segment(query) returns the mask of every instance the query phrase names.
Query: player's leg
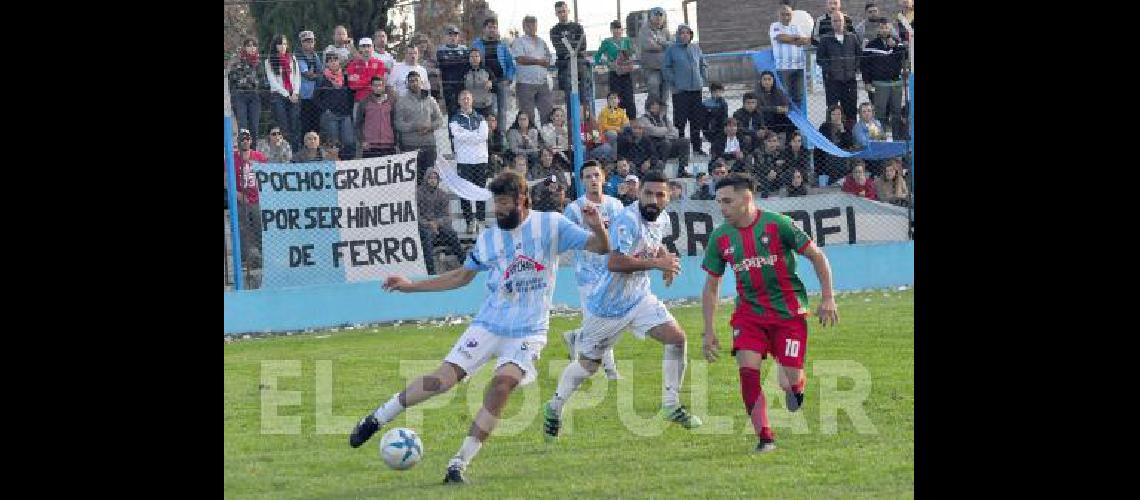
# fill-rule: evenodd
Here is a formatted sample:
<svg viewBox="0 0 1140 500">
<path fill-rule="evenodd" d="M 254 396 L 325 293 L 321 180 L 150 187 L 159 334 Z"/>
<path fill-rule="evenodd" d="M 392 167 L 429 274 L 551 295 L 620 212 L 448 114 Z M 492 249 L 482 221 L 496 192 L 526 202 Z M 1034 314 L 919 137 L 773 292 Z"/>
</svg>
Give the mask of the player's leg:
<svg viewBox="0 0 1140 500">
<path fill-rule="evenodd" d="M 449 390 L 459 381 L 482 366 L 494 353 L 494 336 L 482 328 L 470 326 L 459 338 L 445 359 L 436 370 L 414 380 L 406 386 L 405 390 L 393 396 L 373 412 L 359 420 L 349 437 L 351 447 L 357 448 L 365 442 L 382 427 L 393 420 L 406 409 Z"/>
<path fill-rule="evenodd" d="M 787 409 L 792 412 L 797 411 L 803 404 L 806 379 L 803 369 L 807 344 L 807 330 L 806 317 L 800 317 L 786 320 L 776 320 L 770 328 L 772 351 L 779 366 L 778 379 L 781 389 L 785 392 Z"/>
<path fill-rule="evenodd" d="M 544 404 L 544 435 L 547 440 L 555 439 L 560 432 L 562 410 L 566 402 L 586 379 L 596 373 L 606 352 L 610 352 L 628 321 L 625 317 L 617 318 L 603 318 L 587 313 L 582 324 L 581 332 L 578 336 L 573 347 L 577 361 L 567 365 L 560 377 L 558 387 L 550 400 Z"/>
<path fill-rule="evenodd" d="M 769 423 L 766 399 L 763 392 L 760 380 L 761 361 L 768 350 L 768 339 L 763 327 L 756 318 L 740 314 L 734 314 L 730 324 L 733 329 L 733 345 L 732 352 L 737 361 L 742 399 L 746 413 L 750 416 L 758 441 L 755 451 L 761 453 L 775 449 L 774 436 Z"/>
<path fill-rule="evenodd" d="M 613 380 L 621 379 L 621 376 L 617 369 L 614 353 L 612 347 L 603 354 L 601 361 L 602 367 L 608 379 Z M 568 357 L 572 360 L 576 358 L 576 353 L 574 347 L 578 336 L 581 332 L 581 328 L 563 332 L 563 338 L 567 346 L 568 352 Z M 594 285 L 582 285 L 578 286 L 581 308 L 584 319 L 586 314 L 586 304 L 588 296 Z"/>
<path fill-rule="evenodd" d="M 452 363 L 445 361 L 432 373 L 421 376 L 409 384 L 404 390 L 393 396 L 373 412 L 365 416 L 358 422 L 350 435 L 350 446 L 357 449 L 382 427 L 393 420 L 406 409 L 422 402 L 434 396 L 448 391 L 468 373 L 462 368 Z"/>
<path fill-rule="evenodd" d="M 497 338 L 494 349 L 499 355 L 497 368 L 485 393 L 483 406 L 475 416 L 468 435 L 459 449 L 449 462 L 444 483 L 464 483 L 463 472 L 473 459 L 496 426 L 511 393 L 520 385 L 527 385 L 536 379 L 537 372 L 536 363 L 546 342 L 545 335 L 522 338 Z"/>
<path fill-rule="evenodd" d="M 702 420 L 689 412 L 685 406 L 680 403 L 679 394 L 687 364 L 687 339 L 685 333 L 679 324 L 663 304 L 654 295 L 647 295 L 633 310 L 632 330 L 635 336 L 643 339 L 646 334 L 663 344 L 662 373 L 662 407 L 660 413 L 662 417 L 678 423 L 689 430 L 702 425 Z"/>
</svg>

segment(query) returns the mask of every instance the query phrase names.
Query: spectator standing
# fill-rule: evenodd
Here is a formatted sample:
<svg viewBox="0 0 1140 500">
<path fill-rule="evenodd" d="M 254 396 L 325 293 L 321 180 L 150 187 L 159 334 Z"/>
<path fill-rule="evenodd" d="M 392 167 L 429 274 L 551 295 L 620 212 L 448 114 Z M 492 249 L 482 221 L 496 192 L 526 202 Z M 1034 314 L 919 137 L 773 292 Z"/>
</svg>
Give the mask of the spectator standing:
<svg viewBox="0 0 1140 500">
<path fill-rule="evenodd" d="M 394 66 L 388 79 L 388 84 L 392 86 L 398 97 L 403 97 L 408 94 L 407 77 L 413 71 L 421 76 L 421 87 L 430 93 L 431 90 L 429 81 L 423 79 L 423 75 L 427 74 L 427 69 L 420 64 L 420 57 L 419 48 L 415 46 L 410 46 L 405 48 L 403 62 L 398 63 Z"/>
<path fill-rule="evenodd" d="M 464 89 L 472 93 L 474 101 L 473 105 L 475 110 L 486 119 L 490 118 L 494 113 L 495 94 L 492 92 L 494 83 L 492 75 L 484 66 L 482 62 L 482 53 L 477 50 L 468 50 L 468 63 L 462 78 Z"/>
<path fill-rule="evenodd" d="M 481 52 L 484 61 L 484 65 L 492 77 L 493 84 L 492 91 L 496 97 L 495 102 L 495 113 L 500 129 L 508 123 L 507 112 L 510 102 L 511 85 L 516 76 L 516 68 L 513 55 L 506 44 L 501 42 L 498 30 L 497 19 L 489 18 L 483 21 L 483 33 L 481 38 L 475 40 L 472 44 L 472 48 Z"/>
<path fill-rule="evenodd" d="M 320 113 L 313 98 L 317 81 L 324 69 L 322 56 L 314 50 L 316 45 L 315 34 L 311 31 L 301 31 L 299 37 L 301 45 L 301 50 L 296 56 L 301 77 L 300 88 L 300 129 L 298 136 L 310 131 L 319 130 Z"/>
<path fill-rule="evenodd" d="M 352 40 L 349 36 L 346 28 L 342 25 L 339 25 L 334 28 L 333 39 L 333 43 L 327 46 L 323 52 L 327 53 L 331 51 L 336 52 L 343 68 L 351 61 L 356 58 L 358 52 L 352 44 Z"/>
<path fill-rule="evenodd" d="M 397 99 L 395 103 L 394 124 L 397 131 L 401 152 L 418 151 L 417 160 L 417 181 L 422 183 L 425 171 L 435 165 L 437 149 L 434 131 L 443 126 L 444 120 L 437 103 L 421 86 L 421 75 L 412 71 L 407 77 L 408 96 Z"/>
<path fill-rule="evenodd" d="M 811 38 L 809 34 L 801 32 L 798 26 L 792 23 L 793 11 L 789 5 L 781 5 L 778 11 L 779 21 L 771 23 L 769 31 L 777 72 L 793 101 L 799 106 L 803 107 L 803 97 L 804 73 L 806 66 L 806 55 L 803 47 L 811 44 Z"/>
<path fill-rule="evenodd" d="M 396 143 L 396 136 L 393 121 L 394 99 L 390 96 L 388 86 L 382 78 L 374 76 L 371 82 L 372 92 L 357 108 L 357 113 L 353 122 L 356 126 L 360 137 L 362 156 L 368 158 L 384 156 L 398 153 L 399 149 Z"/>
<path fill-rule="evenodd" d="M 519 111 L 527 114 L 531 123 L 546 123 L 552 108 L 552 95 L 547 70 L 553 61 L 553 55 L 545 41 L 537 37 L 537 18 L 529 15 L 523 18 L 524 35 L 517 38 L 512 42 L 511 50 L 517 65 L 517 74 L 516 91 Z M 537 122 L 534 111 L 537 104 L 539 117 Z"/>
<path fill-rule="evenodd" d="M 244 128 L 252 133 L 251 137 L 256 141 L 256 134 L 259 129 L 261 110 L 261 95 L 268 85 L 264 68 L 261 63 L 256 39 L 248 38 L 243 41 L 241 51 L 235 56 L 231 62 L 228 75 L 231 97 L 231 104 L 238 127 Z"/>
<path fill-rule="evenodd" d="M 666 82 L 661 74 L 665 51 L 672 43 L 672 35 L 668 32 L 664 8 L 654 6 L 650 11 L 647 20 L 640 28 L 637 35 L 640 55 L 640 64 L 648 89 L 648 98 L 655 98 L 662 102 L 670 97 Z"/>
<path fill-rule="evenodd" d="M 377 29 L 374 33 L 373 40 L 374 44 L 371 58 L 380 60 L 386 69 L 391 70 L 397 63 L 394 56 L 388 50 L 388 33 L 382 29 Z M 389 84 L 392 82 L 385 82 Z"/>
<path fill-rule="evenodd" d="M 345 160 L 354 159 L 356 151 L 356 131 L 352 124 L 353 104 L 353 92 L 346 84 L 337 53 L 326 52 L 325 69 L 318 81 L 314 95 L 314 99 L 320 112 L 321 134 L 329 143 L 339 143 L 339 150 L 340 159 Z"/>
<path fill-rule="evenodd" d="M 823 37 L 820 42 L 818 52 L 818 61 L 823 70 L 826 100 L 828 105 L 839 102 L 843 107 L 845 116 L 853 118 L 857 113 L 857 83 L 856 78 L 862 54 L 862 42 L 854 32 L 844 32 L 843 28 L 846 24 L 846 16 L 838 15 L 831 18 L 835 33 Z"/>
<path fill-rule="evenodd" d="M 705 154 L 702 148 L 701 131 L 704 125 L 704 109 L 702 103 L 702 90 L 706 81 L 707 63 L 698 44 L 692 41 L 693 31 L 687 24 L 678 25 L 675 43 L 668 48 L 664 54 L 661 73 L 672 93 L 673 103 L 673 121 L 677 128 L 680 139 L 685 137 L 687 123 L 689 131 L 689 140 L 692 146 L 692 154 Z"/>
<path fill-rule="evenodd" d="M 238 147 L 234 157 L 235 178 L 238 183 L 237 188 L 239 227 L 242 251 L 242 260 L 249 269 L 260 268 L 262 264 L 262 220 L 259 202 L 259 191 L 255 172 L 253 168 L 253 162 L 264 163 L 268 161 L 265 155 L 253 149 L 253 137 L 248 129 L 240 129 L 238 136 Z M 248 288 L 257 288 L 260 280 L 250 279 Z"/>
<path fill-rule="evenodd" d="M 604 66 L 608 68 L 608 85 L 611 93 L 616 93 L 619 97 L 617 106 L 621 107 L 625 112 L 626 116 L 637 116 L 634 92 L 634 86 L 632 77 L 635 66 L 631 58 L 633 51 L 631 38 L 622 36 L 623 28 L 620 20 L 615 20 L 610 23 L 611 37 L 604 39 L 594 57 L 594 64 L 598 66 Z"/>
<path fill-rule="evenodd" d="M 284 35 L 275 35 L 272 42 L 273 50 L 264 63 L 271 93 L 270 101 L 272 112 L 277 125 L 281 127 L 287 139 L 294 144 L 299 144 L 300 83 L 301 79 L 299 66 L 297 60 L 289 50 L 287 39 Z"/>
<path fill-rule="evenodd" d="M 369 38 L 361 38 L 358 44 L 360 49 L 355 58 L 348 62 L 345 71 L 347 75 L 347 85 L 354 93 L 354 102 L 358 104 L 366 98 L 371 91 L 371 80 L 374 75 L 385 79 L 388 69 L 381 60 L 372 58 L 373 41 Z M 355 105 L 350 114 L 356 114 Z"/>
<path fill-rule="evenodd" d="M 473 98 L 471 92 L 464 90 L 457 97 L 460 106 L 448 122 L 453 141 L 459 175 L 476 186 L 484 187 L 487 181 L 488 143 L 489 127 L 484 119 L 473 109 Z M 485 224 L 486 202 L 481 201 L 476 202 L 474 221 L 477 225 L 473 227 L 473 220 L 470 201 L 465 199 L 460 202 L 468 233 L 477 233 Z"/>
<path fill-rule="evenodd" d="M 564 92 L 567 111 L 574 104 L 570 102 L 571 87 L 571 52 L 563 42 L 563 38 L 568 40 L 577 55 L 577 73 L 580 104 L 585 104 L 592 112 L 594 105 L 593 72 L 590 58 L 586 55 L 587 43 L 583 28 L 580 24 L 569 19 L 569 8 L 565 1 L 559 0 L 554 4 L 556 15 L 559 21 L 550 30 L 549 35 L 556 54 L 555 64 L 557 72 L 558 89 Z"/>
<path fill-rule="evenodd" d="M 885 19 L 878 26 L 877 37 L 867 43 L 862 53 L 861 68 L 862 79 L 874 105 L 874 114 L 882 124 L 889 126 L 894 140 L 900 140 L 906 135 L 903 126 L 902 104 L 903 98 L 905 63 L 908 54 L 906 45 L 897 37 L 891 33 L 891 23 Z"/>
<path fill-rule="evenodd" d="M 441 91 L 449 117 L 455 113 L 458 107 L 458 92 L 463 89 L 463 76 L 470 64 L 468 54 L 471 50 L 460 42 L 460 31 L 455 25 L 448 25 L 445 29 L 446 42 L 436 48 L 436 58 L 440 71 L 442 83 Z"/>
</svg>

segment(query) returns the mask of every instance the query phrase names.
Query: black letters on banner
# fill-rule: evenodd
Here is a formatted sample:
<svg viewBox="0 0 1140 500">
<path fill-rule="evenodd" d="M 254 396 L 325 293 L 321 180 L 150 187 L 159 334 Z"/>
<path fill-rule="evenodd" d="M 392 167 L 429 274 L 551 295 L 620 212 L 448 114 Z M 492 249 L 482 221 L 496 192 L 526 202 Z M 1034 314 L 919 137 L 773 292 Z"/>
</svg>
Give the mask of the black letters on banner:
<svg viewBox="0 0 1140 500">
<path fill-rule="evenodd" d="M 814 211 L 814 216 L 816 225 L 817 243 L 820 247 L 826 245 L 825 239 L 827 234 L 836 234 L 841 232 L 840 226 L 832 226 L 824 227 L 824 219 L 835 218 L 840 217 L 840 211 L 838 207 Z"/>
<path fill-rule="evenodd" d="M 854 208 L 851 206 L 847 206 L 846 211 L 848 227 L 849 241 L 850 244 L 856 244 L 856 229 L 854 213 Z"/>
<path fill-rule="evenodd" d="M 685 212 L 685 218 L 686 234 L 688 235 L 687 242 L 687 250 L 689 256 L 701 255 L 698 251 L 696 246 L 699 241 L 702 250 L 707 249 L 709 235 L 714 228 L 712 215 L 704 212 Z M 695 228 L 697 223 L 703 224 L 704 228 L 701 234 L 696 233 Z"/>
<path fill-rule="evenodd" d="M 678 212 L 666 212 L 669 214 L 671 225 L 671 231 L 670 235 L 663 237 L 662 242 L 671 253 L 678 255 L 682 255 L 678 251 L 675 245 L 675 242 L 679 235 L 679 221 Z M 616 242 L 611 242 L 611 244 L 616 244 Z"/>
<path fill-rule="evenodd" d="M 390 238 L 333 242 L 331 246 L 334 267 L 340 267 L 342 259 L 346 257 L 345 247 L 348 247 L 347 254 L 348 260 L 352 266 L 366 266 L 376 264 L 383 264 L 398 263 L 403 261 L 414 262 L 420 257 L 416 239 L 409 237 L 404 238 Z"/>
<path fill-rule="evenodd" d="M 783 214 L 796 221 L 801 223 L 801 227 L 810 239 L 813 233 L 810 215 L 807 211 L 801 210 L 795 210 L 797 211 L 783 212 Z"/>
<path fill-rule="evenodd" d="M 311 251 L 312 251 L 315 245 L 310 244 L 298 247 L 294 246 L 289 246 L 289 267 L 312 266 L 316 264 L 312 259 Z"/>
</svg>

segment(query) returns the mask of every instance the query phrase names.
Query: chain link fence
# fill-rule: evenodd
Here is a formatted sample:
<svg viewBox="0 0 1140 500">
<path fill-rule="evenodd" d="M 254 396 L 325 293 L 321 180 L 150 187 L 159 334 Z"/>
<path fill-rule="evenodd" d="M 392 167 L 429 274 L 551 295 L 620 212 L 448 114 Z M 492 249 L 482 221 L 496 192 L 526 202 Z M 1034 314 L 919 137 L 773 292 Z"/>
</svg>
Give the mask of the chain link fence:
<svg viewBox="0 0 1140 500">
<path fill-rule="evenodd" d="M 560 211 L 578 196 L 574 142 L 581 140 L 581 159 L 600 161 L 606 168 L 605 194 L 635 204 L 640 177 L 652 169 L 665 172 L 673 190 L 671 246 L 681 255 L 703 255 L 706 236 L 722 221 L 711 186 L 727 172 L 745 172 L 758 180 L 758 204 L 793 217 L 821 246 L 907 240 L 913 235 L 912 192 L 906 85 L 867 80 L 867 52 L 839 56 L 822 48 L 825 64 L 855 67 L 856 79 L 836 83 L 819 67 L 820 49 L 805 50 L 805 69 L 799 75 L 774 68 L 771 53 L 749 52 L 704 55 L 705 77 L 698 90 L 685 91 L 684 64 L 664 65 L 675 75 L 665 76 L 642 56 L 620 52 L 617 60 L 590 54 L 578 64 L 579 102 L 570 103 L 568 65 L 558 63 L 555 48 L 526 39 L 476 44 L 481 50 L 436 49 L 429 71 L 417 49 L 391 55 L 399 62 L 379 76 L 357 57 L 347 71 L 336 72 L 340 57 L 318 52 L 323 67 L 303 64 L 315 73 L 311 97 L 287 98 L 264 81 L 283 68 L 268 59 L 238 58 L 226 69 L 227 93 L 233 112 L 233 152 L 226 177 L 225 289 L 236 288 L 235 260 L 242 269 L 242 288 L 273 288 L 383 279 L 386 274 L 438 274 L 460 266 L 479 231 L 495 222 L 490 203 L 460 199 L 448 173 L 481 187 L 501 171 L 516 170 L 528 179 L 534 209 Z M 236 205 L 241 258 L 234 259 L 231 208 Z M 236 204 L 230 201 L 229 181 L 238 179 Z M 550 67 L 532 64 L 544 56 Z M 513 72 L 503 66 L 509 56 Z"/>
</svg>

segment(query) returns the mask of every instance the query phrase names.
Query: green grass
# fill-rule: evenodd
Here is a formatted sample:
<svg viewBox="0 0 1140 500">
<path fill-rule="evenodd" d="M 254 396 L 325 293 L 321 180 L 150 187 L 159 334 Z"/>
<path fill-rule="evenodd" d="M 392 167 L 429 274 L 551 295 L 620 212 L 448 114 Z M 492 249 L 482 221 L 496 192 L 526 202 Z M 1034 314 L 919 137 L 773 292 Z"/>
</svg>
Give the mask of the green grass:
<svg viewBox="0 0 1140 500">
<path fill-rule="evenodd" d="M 913 291 L 877 291 L 839 295 L 841 325 L 825 329 L 812 322 L 807 358 L 807 401 L 799 413 L 788 414 L 766 360 L 762 378 L 779 449 L 763 456 L 750 454 L 756 442 L 741 401 L 736 365 L 727 353 L 732 337 L 727 322 L 732 305 L 723 303 L 717 314 L 718 335 L 725 350 L 719 363 L 705 364 L 700 352 L 701 306 L 671 308 L 689 336 L 689 367 L 681 400 L 707 421 L 700 433 L 669 425 L 656 435 L 643 436 L 645 427 L 624 425 L 620 415 L 648 420 L 660 406 L 660 344 L 625 335 L 615 349 L 626 381 L 608 382 L 601 373 L 584 385 L 576 398 L 604 389 L 604 397 L 596 407 L 571 412 L 558 442 L 548 446 L 541 437 L 541 403 L 551 397 L 567 352 L 559 334 L 578 325 L 578 316 L 552 318 L 550 341 L 543 353 L 538 381 L 513 395 L 500 426 L 467 470 L 469 484 L 459 487 L 440 485 L 447 463 L 466 434 L 491 370 L 485 366 L 470 382 L 456 386 L 443 407 L 422 410 L 422 422 L 409 424 L 407 412 L 387 427 L 410 426 L 420 433 L 426 450 L 422 462 L 409 471 L 390 471 L 377 456 L 379 434 L 358 450 L 347 446 L 347 434 L 358 418 L 403 388 L 409 376 L 434 368 L 467 325 L 427 326 L 408 325 L 249 340 L 224 345 L 224 493 L 226 497 L 293 498 L 424 498 L 440 496 L 473 498 L 729 496 L 734 497 L 913 497 L 914 416 Z M 298 430 L 287 434 L 263 434 L 263 399 L 276 391 L 297 391 L 300 401 L 274 409 L 277 416 L 299 418 Z M 874 432 L 844 410 L 821 415 L 822 391 L 846 391 L 871 384 L 868 396 L 860 404 Z M 272 381 L 266 379 L 276 365 L 288 369 L 291 362 L 300 371 Z"/>
</svg>

